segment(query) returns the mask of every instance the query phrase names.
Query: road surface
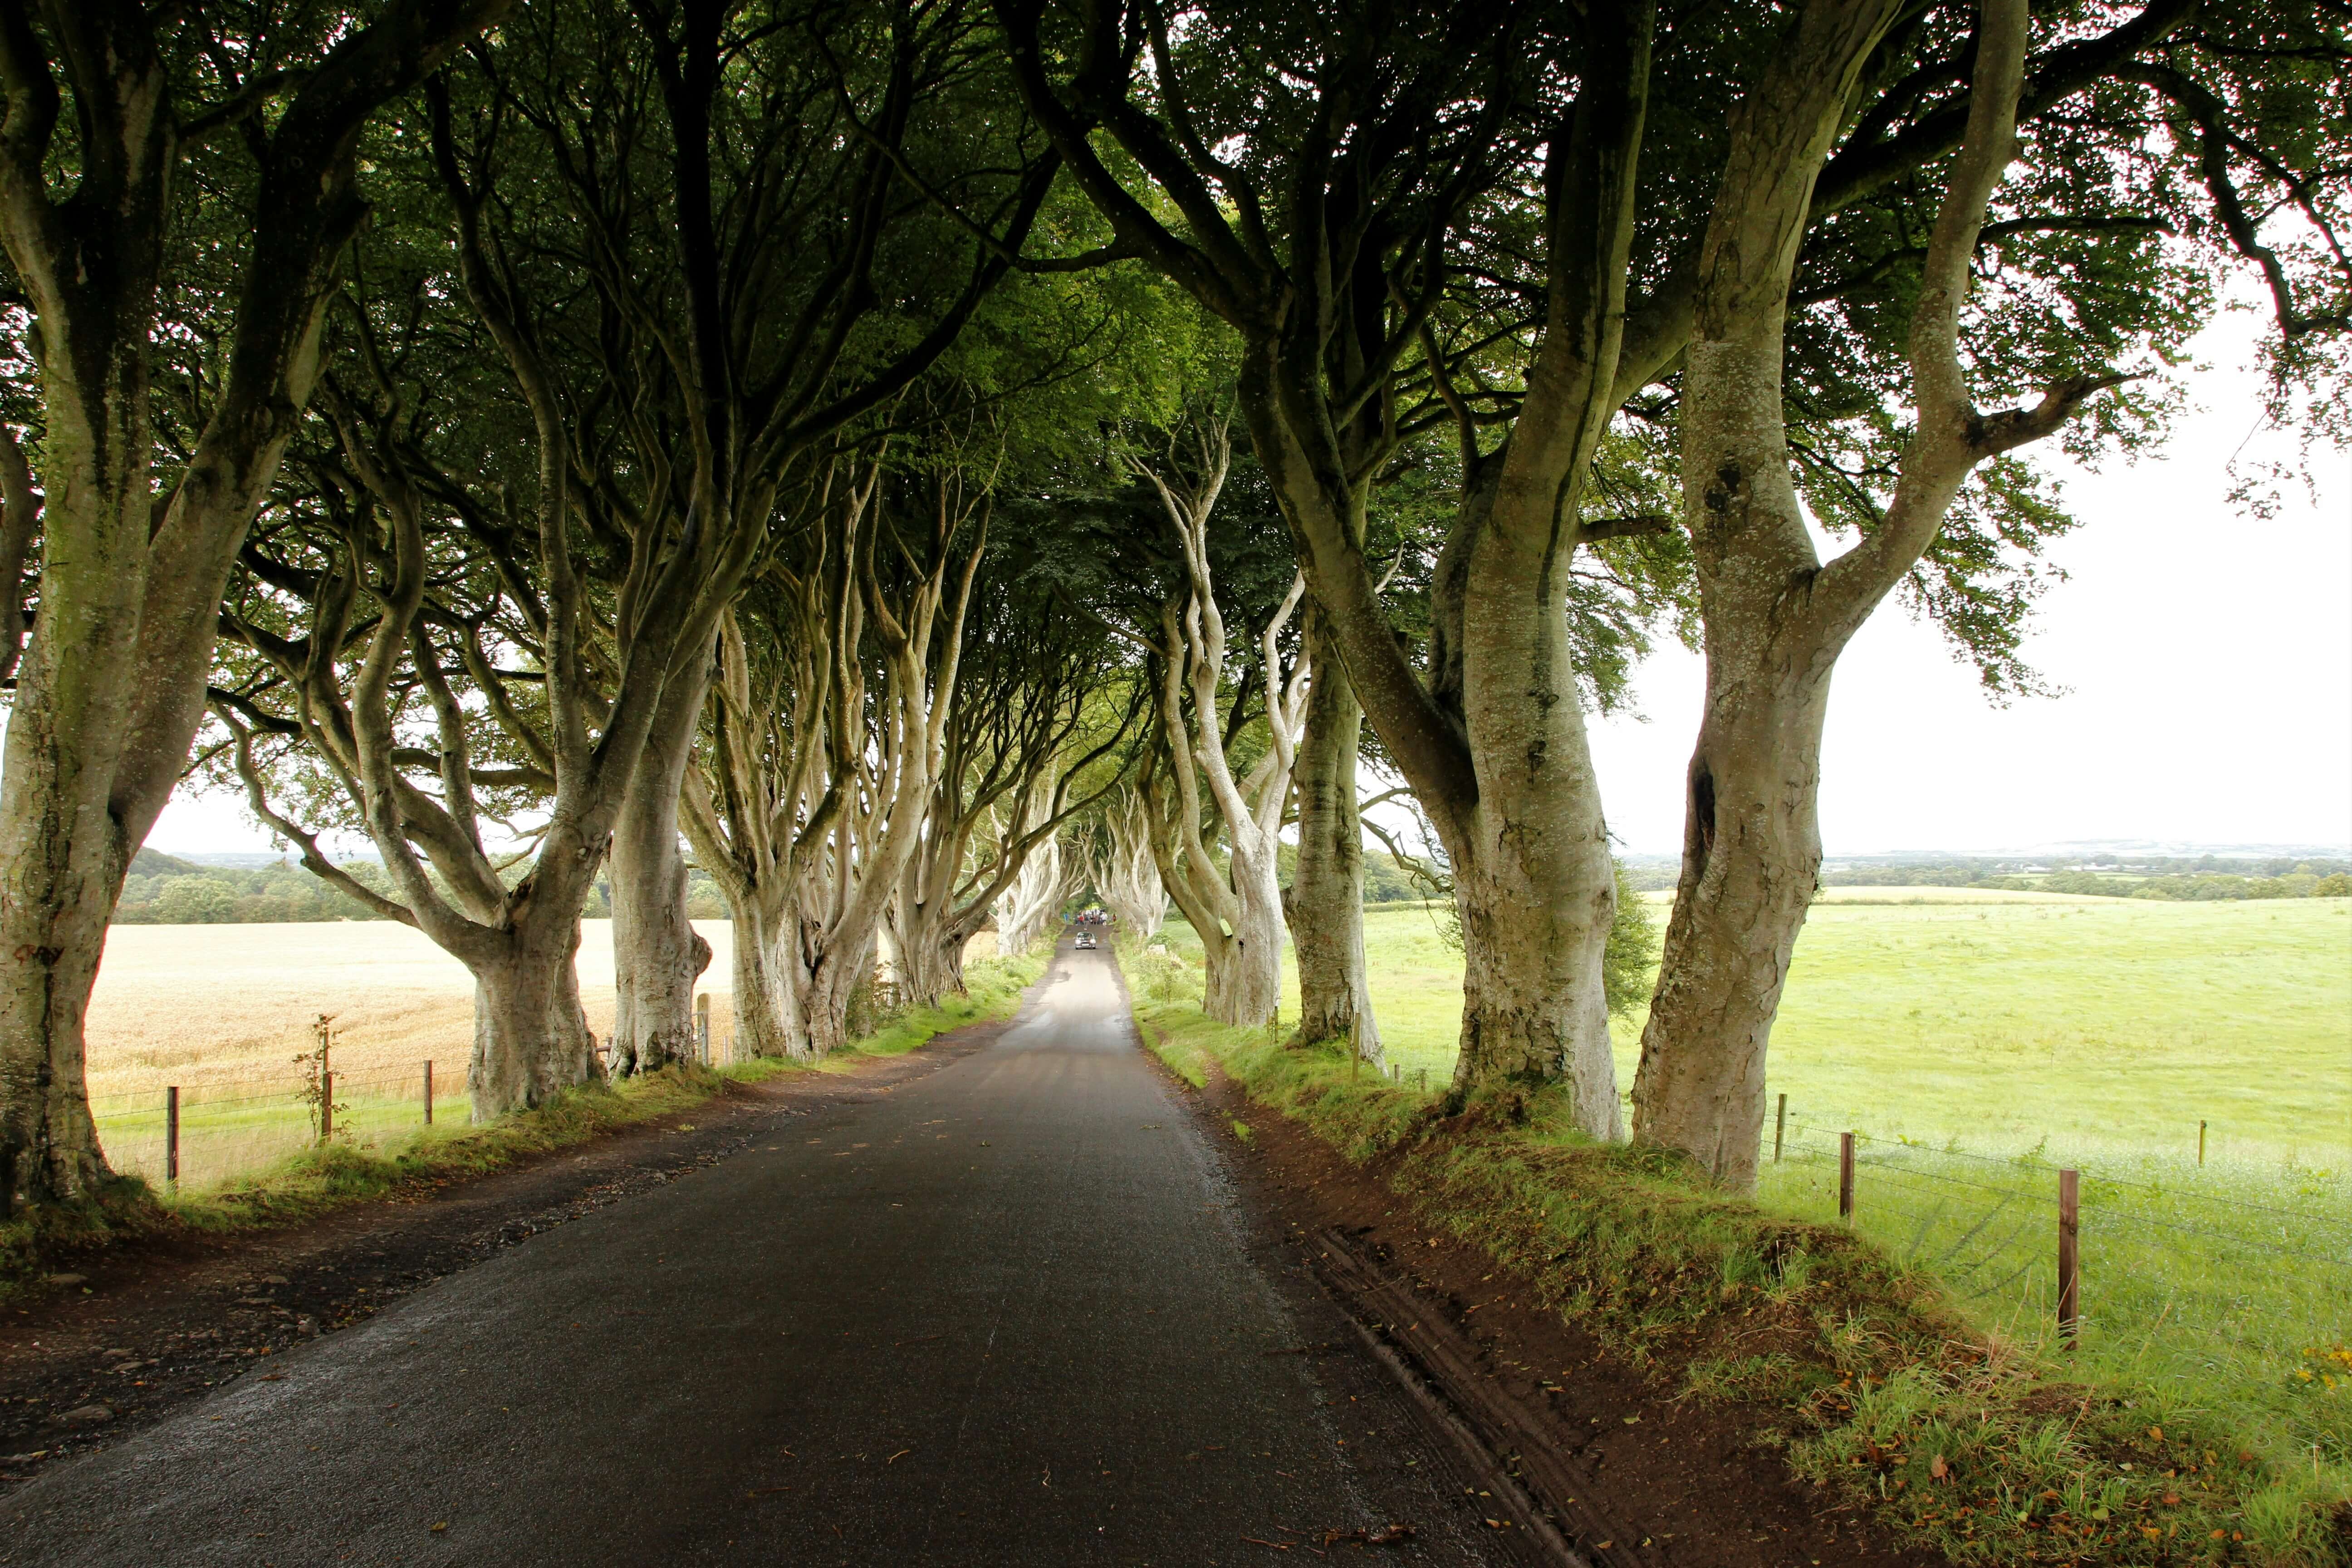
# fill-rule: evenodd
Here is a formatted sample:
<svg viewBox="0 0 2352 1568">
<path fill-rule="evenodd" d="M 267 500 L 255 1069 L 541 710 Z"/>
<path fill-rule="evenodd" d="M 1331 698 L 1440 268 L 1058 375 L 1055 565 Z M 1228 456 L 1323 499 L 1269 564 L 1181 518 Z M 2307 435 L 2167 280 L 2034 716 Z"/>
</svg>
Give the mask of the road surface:
<svg viewBox="0 0 2352 1568">
<path fill-rule="evenodd" d="M 1347 1558 L 1448 1564 L 1516 1562 L 1512 1531 L 1489 1530 L 1451 1457 L 1242 1206 L 1207 1133 L 1134 1045 L 1109 960 L 1066 944 L 1036 1002 L 990 1047 L 866 1102 L 778 1115 L 747 1150 L 718 1165 L 572 1222 L 409 1296 L 363 1324 L 306 1345 L 125 1443 L 48 1472 L 8 1500 L 0 1563 L 78 1564 L 637 1564 L 738 1561 L 800 1564 L 1223 1564 L 1303 1561 L 1326 1531 L 1412 1524 L 1411 1542 Z"/>
</svg>

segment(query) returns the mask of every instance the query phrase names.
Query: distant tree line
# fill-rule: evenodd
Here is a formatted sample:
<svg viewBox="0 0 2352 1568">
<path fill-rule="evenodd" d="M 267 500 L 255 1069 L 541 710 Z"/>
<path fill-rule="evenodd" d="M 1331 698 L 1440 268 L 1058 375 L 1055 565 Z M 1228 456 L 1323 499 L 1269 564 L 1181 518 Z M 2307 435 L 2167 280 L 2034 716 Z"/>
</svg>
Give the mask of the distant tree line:
<svg viewBox="0 0 2352 1568">
<path fill-rule="evenodd" d="M 1885 863 L 1827 863 L 1818 878 L 1822 887 L 1901 887 L 1983 889 L 2172 900 L 2202 900 L 2352 896 L 2352 861 L 2322 858 L 2205 856 L 2196 857 L 2149 857 L 2117 859 L 1970 858 Z M 1661 857 L 1628 860 L 1628 884 L 1643 891 L 1674 887 L 1679 864 Z"/>
<path fill-rule="evenodd" d="M 1971 887 L 2166 900 L 2262 900 L 2352 896 L 2352 876 L 2338 868 L 2324 875 L 2300 866 L 2279 877 L 2206 873 L 2129 879 L 2083 871 L 2060 871 L 2042 877 L 1995 876 L 1969 883 Z"/>
<path fill-rule="evenodd" d="M 135 859 L 112 921 L 116 924 L 226 924 L 293 922 L 373 921 L 388 920 L 295 862 L 281 861 L 253 868 L 200 865 L 142 849 Z M 726 902 L 707 872 L 689 868 L 687 906 L 691 920 L 728 919 Z M 342 872 L 381 894 L 389 887 L 383 867 L 374 861 L 353 860 L 341 863 Z M 583 919 L 610 918 L 610 882 L 600 877 L 583 909 Z"/>
<path fill-rule="evenodd" d="M 362 905 L 290 859 L 252 868 L 202 865 L 143 848 L 135 860 L 112 922 L 118 924 L 216 924 L 384 921 L 390 919 Z M 1385 852 L 1365 851 L 1363 903 L 1368 907 L 1423 901 L 1433 895 Z M 694 920 L 728 920 L 729 909 L 716 882 L 698 866 L 688 869 L 688 913 Z M 380 863 L 365 860 L 341 862 L 342 871 L 381 893 L 389 885 Z M 600 877 L 583 910 L 583 919 L 610 918 L 610 880 Z M 1296 847 L 1285 844 L 1282 863 L 1286 882 L 1296 863 Z"/>
</svg>

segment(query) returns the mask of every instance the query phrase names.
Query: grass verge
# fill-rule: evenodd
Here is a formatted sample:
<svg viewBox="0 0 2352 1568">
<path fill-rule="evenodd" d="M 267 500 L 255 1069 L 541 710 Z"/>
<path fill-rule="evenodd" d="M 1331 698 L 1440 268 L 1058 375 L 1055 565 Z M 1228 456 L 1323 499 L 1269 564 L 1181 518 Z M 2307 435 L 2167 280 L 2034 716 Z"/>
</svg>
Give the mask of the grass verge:
<svg viewBox="0 0 2352 1568">
<path fill-rule="evenodd" d="M 0 1300 L 36 1286 L 56 1261 L 129 1240 L 179 1233 L 213 1235 L 294 1225 L 337 1207 L 490 1173 L 524 1159 L 653 1120 L 690 1111 L 732 1082 L 758 1082 L 804 1072 L 845 1072 L 865 1058 L 905 1055 L 946 1031 L 1009 1016 L 1045 967 L 1042 956 L 979 961 L 967 973 L 968 994 L 949 996 L 939 1007 L 911 1010 L 887 1020 L 878 1030 L 815 1064 L 758 1058 L 719 1068 L 680 1066 L 614 1085 L 594 1085 L 562 1094 L 547 1104 L 485 1124 L 418 1130 L 392 1145 L 338 1141 L 290 1154 L 253 1173 L 204 1191 L 161 1194 L 139 1177 L 119 1177 L 89 1205 L 51 1210 L 0 1225 Z"/>
<path fill-rule="evenodd" d="M 1737 1400 L 1766 1415 L 1765 1440 L 1783 1448 L 1793 1470 L 1895 1531 L 1965 1563 L 2063 1563 L 2093 1568 L 2342 1568 L 2352 1562 L 2352 1474 L 2315 1458 L 2307 1470 L 2263 1455 L 2233 1424 L 2126 1380 L 2074 1381 L 2061 1363 L 1968 1321 L 1927 1272 L 1905 1267 L 1852 1232 L 1779 1216 L 1705 1189 L 1672 1155 L 1588 1142 L 1570 1127 L 1565 1101 L 1538 1102 L 1524 1123 L 1434 1118 L 1432 1097 L 1350 1073 L 1342 1051 L 1285 1051 L 1266 1032 L 1225 1029 L 1198 1013 L 1198 983 L 1189 964 L 1169 953 L 1129 956 L 1130 983 L 1143 1038 L 1188 1082 L 1204 1084 L 1213 1065 L 1265 1106 L 1288 1115 L 1412 1203 L 1423 1220 L 1479 1246 L 1529 1281 L 1537 1300 L 1692 1399 Z"/>
</svg>

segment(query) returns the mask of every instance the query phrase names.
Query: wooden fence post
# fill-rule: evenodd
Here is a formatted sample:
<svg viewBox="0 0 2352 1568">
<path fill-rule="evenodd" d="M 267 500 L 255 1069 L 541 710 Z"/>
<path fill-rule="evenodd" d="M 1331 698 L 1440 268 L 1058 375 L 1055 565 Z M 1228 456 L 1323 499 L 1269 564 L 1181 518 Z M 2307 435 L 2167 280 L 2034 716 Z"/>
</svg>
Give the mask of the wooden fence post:
<svg viewBox="0 0 2352 1568">
<path fill-rule="evenodd" d="M 2062 1169 L 2059 1174 L 2058 1279 L 2057 1316 L 2060 1333 L 2070 1341 L 2075 1336 L 2079 1300 L 2078 1245 L 2079 1227 L 2079 1176 L 2076 1169 Z"/>
<path fill-rule="evenodd" d="M 1842 1222 L 1851 1225 L 1853 1208 L 1855 1179 L 1855 1136 L 1851 1131 L 1840 1134 L 1839 1215 Z"/>
<path fill-rule="evenodd" d="M 1778 1097 L 1776 1118 L 1773 1162 L 1777 1163 L 1781 1162 L 1785 1128 L 1787 1094 L 1781 1091 Z"/>
<path fill-rule="evenodd" d="M 180 1089 L 178 1086 L 167 1086 L 165 1172 L 167 1183 L 175 1188 L 180 1175 Z"/>
<path fill-rule="evenodd" d="M 424 1121 L 426 1126 L 432 1125 L 434 1119 L 434 1065 L 432 1059 L 428 1058 L 424 1062 L 423 1087 L 423 1101 Z"/>
<path fill-rule="evenodd" d="M 2207 1121 L 2201 1118 L 2199 1124 L 2198 1147 L 2198 1163 L 2200 1168 L 2205 1164 L 2207 1136 Z"/>
<path fill-rule="evenodd" d="M 333 1073 L 323 1070 L 320 1076 L 320 1142 L 322 1146 L 330 1142 L 333 1135 Z"/>
</svg>

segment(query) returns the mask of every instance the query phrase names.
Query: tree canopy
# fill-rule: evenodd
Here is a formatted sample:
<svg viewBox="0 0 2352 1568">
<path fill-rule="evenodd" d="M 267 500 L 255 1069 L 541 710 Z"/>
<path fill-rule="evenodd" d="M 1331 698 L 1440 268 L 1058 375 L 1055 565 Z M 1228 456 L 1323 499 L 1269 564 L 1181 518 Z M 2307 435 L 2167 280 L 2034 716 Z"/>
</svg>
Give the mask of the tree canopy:
<svg viewBox="0 0 2352 1568">
<path fill-rule="evenodd" d="M 0 1171 L 5 1205 L 75 1200 L 104 1172 L 81 1089 L 81 1017 L 117 903 L 162 907 L 132 858 L 184 773 L 229 788 L 356 908 L 417 926 L 475 973 L 478 1115 L 681 1058 L 706 948 L 687 922 L 690 879 L 724 896 L 757 1048 L 811 1055 L 835 1046 L 878 970 L 919 996 L 961 984 L 963 946 L 984 923 L 1024 929 L 1090 876 L 1138 910 L 1172 895 L 1212 951 L 1211 1010 L 1261 1024 L 1280 995 L 1272 954 L 1295 937 L 1307 1006 L 1293 1045 L 1376 1051 L 1356 910 L 1397 863 L 1365 858 L 1362 798 L 1410 796 L 1462 932 L 1466 996 L 1453 1107 L 1565 1092 L 1587 1134 L 1624 1135 L 1607 1031 L 1640 971 L 1584 731 L 1661 637 L 1706 649 L 1711 683 L 1633 1127 L 1736 1185 L 1753 1171 L 1765 1043 L 1819 861 L 1819 737 L 1839 651 L 1888 597 L 1931 616 L 1997 698 L 2038 689 L 2021 651 L 2053 539 L 2079 525 L 2032 455 L 2041 441 L 2094 461 L 2160 446 L 2194 391 L 2189 343 L 2234 299 L 2261 300 L 2270 413 L 2319 444 L 2346 441 L 2352 331 L 2352 17 L 2337 0 L 1816 0 L 1664 11 L 1649 0 L 1417 5 L 1034 0 L 421 0 L 163 8 L 93 0 L 0 7 L 0 670 L 11 704 L 0 805 Z M 570 965 L 589 908 L 610 907 L 624 1005 L 613 1040 L 590 1036 Z"/>
</svg>

